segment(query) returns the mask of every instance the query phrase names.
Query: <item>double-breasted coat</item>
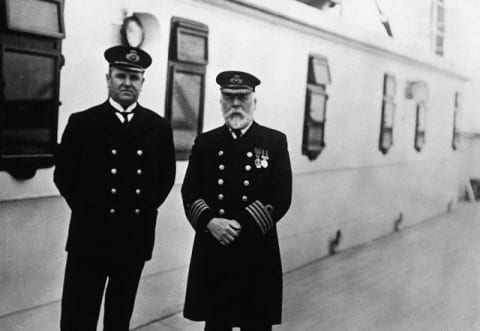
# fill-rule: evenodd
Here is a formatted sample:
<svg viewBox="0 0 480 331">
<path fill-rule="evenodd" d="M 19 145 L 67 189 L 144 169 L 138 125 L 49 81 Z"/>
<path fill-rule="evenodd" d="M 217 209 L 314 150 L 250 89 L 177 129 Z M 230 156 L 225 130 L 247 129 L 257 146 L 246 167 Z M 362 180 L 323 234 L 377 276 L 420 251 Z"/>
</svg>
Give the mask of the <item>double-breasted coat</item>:
<svg viewBox="0 0 480 331">
<path fill-rule="evenodd" d="M 235 140 L 226 126 L 223 126 L 198 136 L 192 150 L 182 190 L 183 203 L 188 220 L 196 231 L 188 277 L 184 316 L 193 320 L 222 320 L 233 325 L 258 324 L 277 324 L 281 322 L 282 295 L 282 270 L 276 224 L 288 210 L 291 202 L 292 184 L 291 170 L 286 137 L 283 133 L 254 123 L 243 136 Z M 243 226 L 240 235 L 230 246 L 222 246 L 206 229 L 206 225 L 214 216 L 237 220 Z"/>
<path fill-rule="evenodd" d="M 71 209 L 71 217 L 66 248 L 68 252 L 98 259 L 113 260 L 147 260 L 151 258 L 154 243 L 157 209 L 165 200 L 173 185 L 175 176 L 175 158 L 171 128 L 167 121 L 152 111 L 139 105 L 134 110 L 135 114 L 128 124 L 121 123 L 115 114 L 115 110 L 108 101 L 102 104 L 71 115 L 65 130 L 57 153 L 54 180 L 59 190 L 66 200 Z"/>
</svg>

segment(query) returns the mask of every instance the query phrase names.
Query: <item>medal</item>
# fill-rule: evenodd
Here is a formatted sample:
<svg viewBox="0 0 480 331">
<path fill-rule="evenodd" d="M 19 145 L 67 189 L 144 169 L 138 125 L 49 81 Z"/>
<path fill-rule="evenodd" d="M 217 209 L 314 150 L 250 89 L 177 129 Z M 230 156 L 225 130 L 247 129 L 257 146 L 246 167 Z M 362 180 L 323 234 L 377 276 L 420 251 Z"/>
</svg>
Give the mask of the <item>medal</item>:
<svg viewBox="0 0 480 331">
<path fill-rule="evenodd" d="M 260 168 L 262 167 L 261 163 L 261 159 L 260 158 L 262 154 L 262 150 L 259 148 L 255 147 L 254 149 L 255 155 L 255 161 L 254 163 L 256 168 Z"/>
<path fill-rule="evenodd" d="M 267 168 L 268 166 L 268 162 L 269 158 L 268 155 L 268 151 L 265 150 L 261 156 L 262 160 L 261 161 L 261 165 L 263 168 Z"/>
<path fill-rule="evenodd" d="M 268 154 L 268 150 L 263 149 L 259 148 L 254 148 L 256 160 L 255 158 L 255 164 L 256 168 L 267 168 L 269 164 L 268 162 L 269 158 Z"/>
</svg>

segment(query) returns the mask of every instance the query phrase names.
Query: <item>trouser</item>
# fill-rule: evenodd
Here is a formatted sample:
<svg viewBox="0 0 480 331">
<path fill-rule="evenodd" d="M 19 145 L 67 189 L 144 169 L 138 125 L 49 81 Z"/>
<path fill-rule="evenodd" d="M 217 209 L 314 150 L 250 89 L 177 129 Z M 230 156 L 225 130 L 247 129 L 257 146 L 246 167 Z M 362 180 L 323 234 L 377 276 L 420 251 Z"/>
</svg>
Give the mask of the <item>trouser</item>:
<svg viewBox="0 0 480 331">
<path fill-rule="evenodd" d="M 70 253 L 67 258 L 61 307 L 61 316 L 60 325 L 61 331 L 96 331 L 102 299 L 106 283 L 104 310 L 104 331 L 128 331 L 138 285 L 145 261 L 139 261 L 117 262 L 94 260 L 90 258 L 80 257 Z"/>
<path fill-rule="evenodd" d="M 212 321 L 206 321 L 204 331 L 230 331 L 234 328 L 233 327 L 229 325 L 222 322 Z M 272 325 L 240 325 L 240 330 L 243 331 L 271 331 L 272 329 Z"/>
</svg>

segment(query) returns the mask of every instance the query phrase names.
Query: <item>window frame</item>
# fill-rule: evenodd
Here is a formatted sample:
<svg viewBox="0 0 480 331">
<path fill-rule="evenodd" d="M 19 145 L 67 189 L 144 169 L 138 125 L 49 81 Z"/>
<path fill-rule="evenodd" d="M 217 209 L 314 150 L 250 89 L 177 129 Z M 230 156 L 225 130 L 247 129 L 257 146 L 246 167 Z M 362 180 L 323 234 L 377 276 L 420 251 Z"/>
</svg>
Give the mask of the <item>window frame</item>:
<svg viewBox="0 0 480 331">
<path fill-rule="evenodd" d="M 302 155 L 306 155 L 310 161 L 315 160 L 326 145 L 325 140 L 325 132 L 327 107 L 329 96 L 327 92 L 327 87 L 331 82 L 331 74 L 327 56 L 319 55 L 320 54 L 309 54 L 307 70 L 307 79 L 304 112 L 304 119 L 302 145 Z M 316 120 L 312 115 L 314 108 L 311 103 L 313 94 L 321 95 L 323 98 L 322 113 L 322 120 Z M 326 79 L 319 82 L 315 75 L 315 65 L 322 65 L 325 67 L 327 76 Z M 315 131 L 321 131 L 319 136 L 318 136 L 313 139 L 311 134 Z"/>
<path fill-rule="evenodd" d="M 0 12 L 0 16 L 5 20 L 5 24 L 0 27 L 0 165 L 0 171 L 5 171 L 18 180 L 25 180 L 34 177 L 38 169 L 54 166 L 54 155 L 57 147 L 59 103 L 61 69 L 64 64 L 64 59 L 61 53 L 63 34 L 52 34 L 35 31 L 18 29 L 11 22 L 7 25 L 5 6 Z M 12 99 L 7 100 L 6 89 L 10 83 L 5 70 L 5 55 L 9 52 L 52 58 L 53 62 L 52 91 L 48 98 L 42 99 L 42 95 L 16 96 Z M 21 133 L 17 135 L 13 134 L 12 145 L 7 146 L 7 139 L 4 130 L 11 130 L 15 133 L 15 127 L 22 128 L 22 126 L 29 129 L 42 128 L 48 129 L 44 145 L 40 139 L 32 139 L 21 142 L 21 137 L 30 137 Z M 5 122 L 8 112 L 21 108 L 23 103 L 27 112 L 33 109 L 43 112 L 39 117 L 48 116 L 46 120 L 42 119 L 38 121 L 32 120 L 29 124 L 29 117 L 21 115 L 17 118 L 11 117 L 14 121 L 19 120 L 18 124 L 14 125 L 9 129 Z M 55 2 L 59 7 L 59 27 L 64 32 L 63 0 L 47 0 L 47 2 Z M 35 71 L 33 66 L 32 70 L 24 70 L 28 80 L 31 75 L 42 74 Z M 33 123 L 38 125 L 29 126 Z"/>
<path fill-rule="evenodd" d="M 195 136 L 201 133 L 203 129 L 204 110 L 206 82 L 206 68 L 208 64 L 208 49 L 209 31 L 208 26 L 202 23 L 179 17 L 174 17 L 171 19 L 170 32 L 170 37 L 167 84 L 166 93 L 166 98 L 165 117 L 171 123 L 174 135 L 176 131 L 173 121 L 173 111 L 175 82 L 174 80 L 176 72 L 189 72 L 193 74 L 201 76 L 201 83 L 199 97 L 200 97 L 197 114 L 198 115 L 197 122 L 194 123 L 196 127 Z M 205 39 L 204 46 L 205 46 L 203 59 L 193 56 L 182 56 L 179 47 L 179 34 L 186 33 Z M 189 148 L 183 148 L 178 141 L 174 139 L 175 145 L 176 160 L 188 160 L 193 142 Z"/>
<path fill-rule="evenodd" d="M 458 150 L 461 140 L 461 133 L 458 127 L 459 125 L 461 115 L 462 107 L 462 96 L 461 92 L 457 91 L 456 91 L 454 95 L 454 103 L 453 124 L 452 146 L 453 151 L 454 150 Z"/>
<path fill-rule="evenodd" d="M 62 60 L 60 55 L 40 50 L 33 50 L 25 48 L 8 46 L 0 43 L 0 81 L 6 82 L 5 74 L 3 70 L 4 62 L 4 55 L 6 51 L 30 55 L 34 55 L 51 58 L 54 62 L 53 71 L 53 93 L 50 99 L 42 100 L 43 101 L 50 104 L 48 106 L 54 115 L 50 120 L 51 124 L 48 129 L 51 129 L 50 144 L 45 153 L 27 153 L 27 152 L 15 154 L 4 154 L 3 137 L 3 131 L 5 128 L 5 118 L 7 110 L 4 106 L 0 113 L 0 117 L 2 121 L 0 123 L 0 156 L 3 160 L 25 158 L 36 158 L 53 157 L 57 142 L 58 120 L 58 107 L 60 76 L 60 72 Z M 2 88 L 1 97 L 1 103 L 5 105 L 10 103 L 21 104 L 28 104 L 40 101 L 39 99 L 8 100 L 5 95 L 5 90 Z"/>
<path fill-rule="evenodd" d="M 64 14 L 63 16 L 64 8 L 64 0 L 34 0 L 40 2 L 44 2 L 53 3 L 57 5 L 58 10 L 57 10 L 59 29 L 60 32 L 53 32 L 35 29 L 30 29 L 26 28 L 16 25 L 11 16 L 11 2 L 16 0 L 5 0 L 5 13 L 6 25 L 8 29 L 13 31 L 33 34 L 41 36 L 52 37 L 52 38 L 61 39 L 65 38 L 65 33 Z"/>
<path fill-rule="evenodd" d="M 395 117 L 396 108 L 395 97 L 397 90 L 397 84 L 395 75 L 388 73 L 384 73 L 383 86 L 382 106 L 381 113 L 380 132 L 379 141 L 379 149 L 383 154 L 387 153 L 393 144 L 394 141 L 393 136 Z M 391 127 L 386 123 L 387 115 L 387 109 L 392 109 L 392 114 L 390 115 L 391 121 Z M 392 96 L 388 95 L 389 85 L 388 87 L 389 82 L 392 82 L 394 91 Z M 387 136 L 390 136 L 390 140 L 387 141 Z"/>
<path fill-rule="evenodd" d="M 428 111 L 427 103 L 424 99 L 416 103 L 416 113 L 415 130 L 414 143 L 414 147 L 417 152 L 421 152 L 424 147 L 426 143 L 426 133 L 427 121 L 428 115 L 427 117 Z"/>
<path fill-rule="evenodd" d="M 444 0 L 431 0 L 431 19 L 430 34 L 431 50 L 436 54 L 440 56 L 444 56 L 445 47 L 446 31 L 446 8 Z M 439 14 L 440 8 L 444 14 L 441 17 Z M 439 39 L 442 42 L 440 47 L 438 43 Z"/>
<path fill-rule="evenodd" d="M 173 95 L 175 90 L 173 86 L 175 83 L 174 78 L 175 72 L 187 72 L 201 76 L 200 98 L 199 103 L 198 115 L 196 126 L 196 135 L 201 134 L 203 127 L 204 110 L 205 92 L 205 70 L 199 69 L 198 67 L 186 64 L 173 64 L 169 64 L 168 74 L 169 78 L 168 77 L 169 82 L 167 90 L 167 104 L 165 116 L 170 123 L 175 136 L 176 125 L 173 122 L 173 107 L 174 97 Z M 177 160 L 187 160 L 191 151 L 191 148 L 182 148 L 178 144 L 177 140 L 175 140 L 175 151 Z"/>
</svg>

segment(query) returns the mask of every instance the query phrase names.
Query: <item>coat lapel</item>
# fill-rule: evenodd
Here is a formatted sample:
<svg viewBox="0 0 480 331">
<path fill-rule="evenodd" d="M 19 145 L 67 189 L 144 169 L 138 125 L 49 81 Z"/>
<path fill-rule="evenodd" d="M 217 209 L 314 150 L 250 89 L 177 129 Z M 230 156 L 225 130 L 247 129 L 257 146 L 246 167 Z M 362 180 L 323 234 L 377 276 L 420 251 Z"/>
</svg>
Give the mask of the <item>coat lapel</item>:
<svg viewBox="0 0 480 331">
<path fill-rule="evenodd" d="M 143 108 L 138 105 L 135 110 L 134 109 L 135 113 L 129 124 L 125 127 L 125 134 L 127 138 L 131 141 L 142 141 L 141 137 L 145 137 L 146 132 L 151 130 L 155 130 L 155 122 L 150 120 L 150 117 L 147 116 L 147 111 Z"/>
<path fill-rule="evenodd" d="M 93 132 L 84 132 L 87 136 L 94 140 L 93 145 L 98 144 L 102 145 L 105 144 L 112 144 L 117 138 L 116 132 L 118 132 L 120 128 L 120 122 L 114 113 L 113 107 L 112 107 L 107 100 L 106 102 L 102 104 L 98 110 L 96 110 L 90 120 L 92 122 L 90 127 Z M 90 146 L 93 148 L 94 146 Z"/>
<path fill-rule="evenodd" d="M 252 150 L 254 146 L 256 146 L 260 144 L 262 140 L 262 135 L 260 134 L 259 125 L 255 121 L 249 129 L 240 139 L 234 140 L 227 128 L 225 127 L 226 134 L 230 137 L 230 140 L 222 139 L 229 145 L 225 147 L 225 158 L 226 162 L 238 159 L 238 155 L 245 155 L 247 152 Z"/>
</svg>

